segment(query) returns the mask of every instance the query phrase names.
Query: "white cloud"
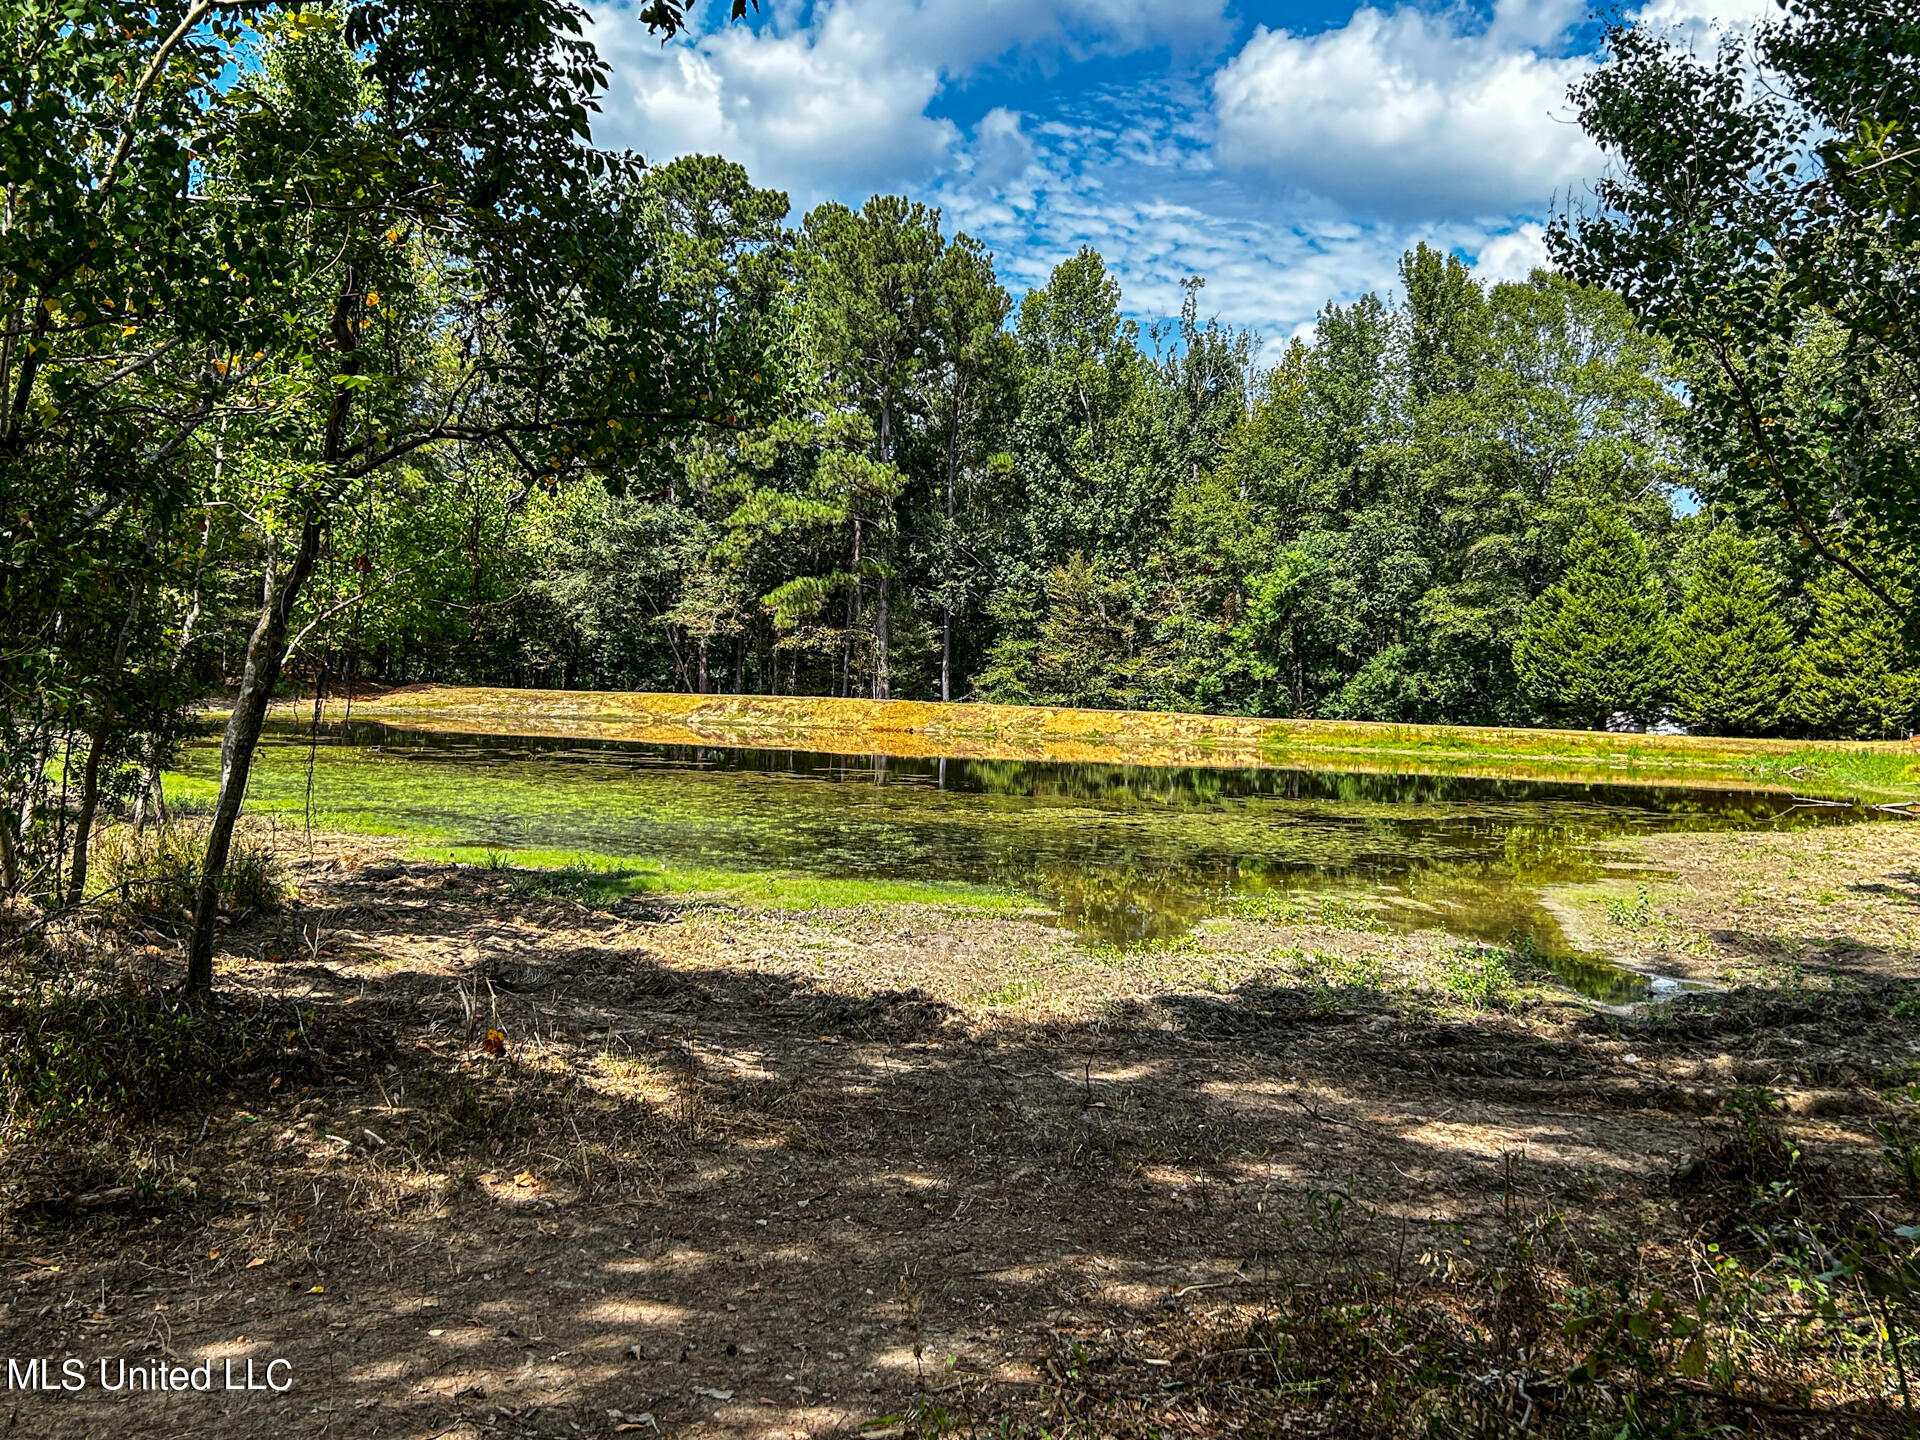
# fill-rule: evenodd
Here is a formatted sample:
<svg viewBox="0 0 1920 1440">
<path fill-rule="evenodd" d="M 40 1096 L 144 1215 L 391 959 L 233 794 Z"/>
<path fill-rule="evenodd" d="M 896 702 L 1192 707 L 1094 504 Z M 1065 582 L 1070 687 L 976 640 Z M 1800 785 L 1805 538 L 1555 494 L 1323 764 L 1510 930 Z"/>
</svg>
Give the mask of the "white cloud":
<svg viewBox="0 0 1920 1440">
<path fill-rule="evenodd" d="M 1762 21 L 1783 19 L 1785 13 L 1775 0 L 1649 0 L 1637 13 L 1638 20 L 1653 26 L 1684 29 L 1692 31 L 1750 27 Z"/>
<path fill-rule="evenodd" d="M 959 132 L 927 110 L 952 82 L 1017 51 L 1035 59 L 1123 54 L 1158 45 L 1184 45 L 1224 36 L 1224 0 L 1205 0 L 1197 7 L 1166 0 L 827 0 L 806 9 L 798 0 L 776 0 L 760 28 L 725 23 L 661 46 L 624 6 L 600 10 L 591 35 L 615 73 L 595 138 L 660 159 L 697 151 L 722 153 L 744 164 L 760 182 L 790 189 L 799 208 L 831 195 L 844 198 L 928 179 L 952 162 Z"/>
<path fill-rule="evenodd" d="M 1545 258 L 1542 225 L 1553 199 L 1599 173 L 1600 158 L 1572 122 L 1565 88 L 1598 61 L 1584 52 L 1586 0 L 1499 0 L 1490 18 L 1469 11 L 1361 8 L 1341 27 L 1308 37 L 1260 28 L 1221 66 L 1211 62 L 1228 35 L 1224 0 L 772 0 L 757 28 L 721 22 L 662 47 L 622 4 L 598 12 L 594 35 L 615 75 L 597 137 L 661 160 L 692 151 L 720 152 L 745 164 L 757 182 L 789 190 L 797 215 L 825 197 L 857 203 L 873 192 L 898 188 L 943 207 L 949 228 L 967 228 L 995 249 L 1000 275 L 1017 296 L 1083 243 L 1098 247 L 1123 283 L 1128 311 L 1143 317 L 1178 313 L 1182 276 L 1206 276 L 1203 308 L 1279 340 L 1308 328 L 1323 303 L 1394 287 L 1400 253 L 1420 240 L 1469 259 L 1484 280 L 1522 278 Z M 1710 34 L 1715 14 L 1742 28 L 1773 10 L 1771 0 L 1646 0 L 1643 17 L 1694 38 Z M 1187 45 L 1166 67 L 1114 66 L 1111 84 L 1086 89 L 1083 66 L 1072 89 L 1045 83 L 1052 63 Z M 973 82 L 1002 103 L 963 127 L 943 115 L 951 91 Z"/>
<path fill-rule="evenodd" d="M 1478 247 L 1473 259 L 1475 275 L 1485 282 L 1524 281 L 1535 269 L 1548 264 L 1544 225 L 1527 221 L 1511 230 L 1488 235 Z"/>
<path fill-rule="evenodd" d="M 1308 330 L 1324 303 L 1395 288 L 1401 253 L 1421 241 L 1468 258 L 1484 280 L 1523 278 L 1544 258 L 1544 230 L 1538 223 L 1354 220 L 1324 201 L 1297 195 L 1282 205 L 1210 169 L 1207 134 L 1182 129 L 1180 93 L 1134 93 L 1080 106 L 1045 122 L 1004 110 L 992 112 L 960 146 L 956 170 L 931 192 L 952 225 L 977 235 L 994 249 L 1000 277 L 1015 293 L 1044 283 L 1053 266 L 1086 243 L 1097 248 L 1122 284 L 1127 310 L 1144 318 L 1178 313 L 1182 277 L 1205 277 L 1202 310 L 1279 342 Z M 1134 134 L 1132 152 L 1120 142 Z"/>
<path fill-rule="evenodd" d="M 1260 28 L 1213 81 L 1220 162 L 1334 199 L 1356 213 L 1400 218 L 1541 213 L 1554 193 L 1596 171 L 1600 157 L 1567 112 L 1566 87 L 1592 66 L 1589 57 L 1551 54 L 1584 10 L 1575 0 L 1500 0 L 1491 22 L 1477 29 L 1469 12 L 1359 9 L 1345 26 L 1310 36 Z"/>
</svg>

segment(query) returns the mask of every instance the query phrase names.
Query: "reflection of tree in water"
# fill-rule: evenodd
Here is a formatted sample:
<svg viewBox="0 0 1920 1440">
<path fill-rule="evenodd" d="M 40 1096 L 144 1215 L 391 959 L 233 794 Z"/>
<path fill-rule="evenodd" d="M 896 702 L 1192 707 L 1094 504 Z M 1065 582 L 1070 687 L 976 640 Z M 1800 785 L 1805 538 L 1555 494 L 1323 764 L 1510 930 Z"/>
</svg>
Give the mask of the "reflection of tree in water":
<svg viewBox="0 0 1920 1440">
<path fill-rule="evenodd" d="M 321 742 L 462 755 L 470 759 L 511 760 L 530 757 L 580 764 L 787 775 L 842 783 L 918 787 L 1037 800 L 1054 799 L 1122 808 L 1133 805 L 1205 809 L 1236 800 L 1322 801 L 1350 805 L 1409 807 L 1576 803 L 1641 812 L 1675 823 L 1693 815 L 1713 824 L 1807 818 L 1781 793 L 1671 787 L 1274 768 L 1173 767 L 1073 762 L 842 755 L 800 750 L 670 746 L 588 737 L 531 737 L 411 731 L 375 721 L 328 722 L 320 727 Z M 305 736 L 309 727 L 280 725 L 272 728 Z"/>
<path fill-rule="evenodd" d="M 1600 873 L 1591 846 L 1626 833 L 1630 827 L 1623 821 L 1590 820 L 1575 824 L 1514 825 L 1502 836 L 1500 864 L 1510 882 L 1533 884 L 1560 883 L 1588 880 Z"/>
<path fill-rule="evenodd" d="M 1214 910 L 1210 892 L 1197 883 L 1199 877 L 1187 869 L 1150 871 L 1128 867 L 1117 870 L 1061 870 L 1037 872 L 1033 882 L 1059 906 L 1063 922 L 1082 934 L 1125 945 L 1177 937 Z"/>
</svg>

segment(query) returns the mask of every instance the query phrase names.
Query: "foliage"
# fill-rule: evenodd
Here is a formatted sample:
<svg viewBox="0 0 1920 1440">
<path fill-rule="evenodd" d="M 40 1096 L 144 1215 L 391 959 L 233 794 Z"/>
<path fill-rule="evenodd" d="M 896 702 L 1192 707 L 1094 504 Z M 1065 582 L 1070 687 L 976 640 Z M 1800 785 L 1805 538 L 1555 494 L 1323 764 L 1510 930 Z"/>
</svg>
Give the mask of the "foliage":
<svg viewBox="0 0 1920 1440">
<path fill-rule="evenodd" d="M 1920 46 L 1920 19 L 1907 4 L 1860 5 L 1847 0 L 1787 0 L 1785 18 L 1759 28 L 1751 42 L 1729 33 L 1711 58 L 1697 55 L 1651 24 L 1621 23 L 1609 31 L 1610 61 L 1573 91 L 1584 128 L 1616 160 L 1613 174 L 1596 184 L 1594 211 L 1568 216 L 1554 231 L 1551 250 L 1574 277 L 1618 291 L 1649 327 L 1672 340 L 1688 371 L 1687 435 L 1707 461 L 1703 492 L 1728 504 L 1748 523 L 1784 531 L 1910 620 L 1914 556 L 1920 549 L 1920 473 L 1915 469 L 1920 331 L 1912 290 L 1920 244 L 1913 133 L 1920 106 L 1913 59 Z"/>
<path fill-rule="evenodd" d="M 1848 575 L 1825 576 L 1814 588 L 1816 615 L 1801 653 L 1791 704 L 1800 723 L 1811 733 L 1861 739 L 1894 738 L 1910 733 L 1920 721 L 1920 674 L 1904 660 L 1898 619 Z"/>
<path fill-rule="evenodd" d="M 1781 726 L 1793 680 L 1794 640 L 1779 612 L 1777 585 L 1755 560 L 1754 546 L 1728 528 L 1714 532 L 1692 577 L 1683 606 L 1675 618 L 1671 637 L 1676 717 L 1692 730 L 1716 734 L 1767 735 Z"/>
<path fill-rule="evenodd" d="M 1666 691 L 1665 600 L 1640 537 L 1616 515 L 1598 511 L 1570 544 L 1567 574 L 1527 608 L 1515 649 L 1515 662 L 1524 690 L 1543 713 L 1590 728 L 1602 728 L 1616 712 L 1644 720 L 1658 713 Z"/>
<path fill-rule="evenodd" d="M 26 1134 L 47 1135 L 110 1124 L 138 1123 L 188 1101 L 247 1067 L 257 1047 L 272 1043 L 271 1027 L 233 1013 L 209 1012 L 128 980 L 97 984 L 84 977 L 58 977 L 8 985 L 0 995 L 0 1139 L 16 1140 Z"/>
<path fill-rule="evenodd" d="M 97 839 L 94 862 L 94 889 L 87 898 L 107 914 L 176 928 L 190 913 L 205 845 L 205 823 L 178 817 L 143 829 L 124 823 L 103 828 Z M 267 838 L 242 832 L 236 838 L 219 883 L 222 908 L 237 913 L 272 910 L 281 902 L 286 888 L 279 855 Z"/>
<path fill-rule="evenodd" d="M 653 463 L 641 440 L 676 425 L 722 423 L 750 390 L 729 337 L 688 327 L 657 279 L 659 249 L 633 159 L 583 145 L 605 71 L 567 0 L 498 0 L 483 26 L 441 5 L 385 0 L 303 7 L 193 0 L 182 8 L 13 0 L 1 10 L 8 59 L 0 125 L 8 182 L 0 238 L 0 511 L 8 527 L 0 593 L 24 640 L 0 658 L 1 882 L 85 896 L 95 815 L 123 761 L 145 769 L 148 789 L 197 684 L 196 628 L 210 608 L 243 637 L 219 796 L 206 832 L 189 966 L 193 989 L 210 983 L 212 921 L 258 729 L 284 665 L 328 618 L 424 572 L 464 538 L 478 570 L 481 534 L 534 490 L 588 477 L 618 487 Z M 59 754 L 76 809 L 57 818 L 52 856 L 38 853 L 49 766 Z M 648 7 L 650 23 L 672 31 L 685 12 L 668 0 Z"/>
</svg>

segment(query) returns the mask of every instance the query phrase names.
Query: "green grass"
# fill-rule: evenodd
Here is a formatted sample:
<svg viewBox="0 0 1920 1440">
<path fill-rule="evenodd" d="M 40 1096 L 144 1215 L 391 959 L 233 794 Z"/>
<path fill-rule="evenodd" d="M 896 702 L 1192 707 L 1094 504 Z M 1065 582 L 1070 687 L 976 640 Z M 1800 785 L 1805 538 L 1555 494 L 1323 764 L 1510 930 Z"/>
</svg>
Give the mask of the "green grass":
<svg viewBox="0 0 1920 1440">
<path fill-rule="evenodd" d="M 1540 729 L 1398 725 L 1364 722 L 1288 721 L 1273 723 L 1261 739 L 1261 753 L 1268 763 L 1309 768 L 1390 769 L 1403 772 L 1555 781 L 1748 786 L 1783 789 L 1811 796 L 1897 802 L 1920 799 L 1920 751 L 1902 743 L 1799 742 L 1728 737 L 1665 736 Z"/>
<path fill-rule="evenodd" d="M 1239 918 L 1278 924 L 1316 924 L 1325 928 L 1369 932 L 1383 931 L 1387 928 L 1376 913 L 1363 902 L 1348 896 L 1329 894 L 1315 896 L 1270 890 L 1245 892 L 1224 892 L 1218 903 L 1219 913 Z"/>
<path fill-rule="evenodd" d="M 416 844 L 403 847 L 409 857 L 509 869 L 525 879 L 517 891 L 528 898 L 564 896 L 598 904 L 651 894 L 708 896 L 771 909 L 807 910 L 849 908 L 867 905 L 922 904 L 962 908 L 991 915 L 1013 916 L 1035 908 L 1032 899 L 1013 890 L 951 882 L 921 882 L 887 879 L 830 878 L 783 872 L 741 872 L 715 868 L 687 867 L 589 851 L 549 848 L 505 849 L 484 846 Z"/>
<path fill-rule="evenodd" d="M 1747 756 L 1740 765 L 1744 776 L 1761 783 L 1811 794 L 1842 793 L 1912 799 L 1920 794 L 1920 750 L 1909 749 L 1908 753 L 1852 748 L 1810 746 L 1780 755 L 1770 754 Z"/>
</svg>

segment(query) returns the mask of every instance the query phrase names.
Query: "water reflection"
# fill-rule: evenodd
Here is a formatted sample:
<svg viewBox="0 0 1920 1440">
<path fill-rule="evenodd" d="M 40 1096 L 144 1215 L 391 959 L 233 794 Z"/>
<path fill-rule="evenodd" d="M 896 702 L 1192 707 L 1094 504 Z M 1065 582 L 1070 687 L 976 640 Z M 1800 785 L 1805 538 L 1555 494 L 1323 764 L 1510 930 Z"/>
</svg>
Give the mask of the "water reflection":
<svg viewBox="0 0 1920 1440">
<path fill-rule="evenodd" d="M 1581 991 L 1618 1002 L 1643 992 L 1646 981 L 1572 952 L 1538 897 L 1540 886 L 1600 875 L 1595 843 L 1638 831 L 1770 827 L 1867 819 L 1848 807 L 1806 807 L 1779 793 L 1304 771 L 831 755 L 795 750 L 647 746 L 630 742 L 440 734 L 356 722 L 274 729 L 261 756 L 255 794 L 270 804 L 303 791 L 311 753 L 316 808 L 371 829 L 430 834 L 475 847 L 572 849 L 730 871 L 782 870 L 836 877 L 966 881 L 1019 887 L 1055 906 L 1066 923 L 1092 938 L 1129 944 L 1166 939 L 1254 897 L 1344 895 L 1369 924 L 1434 926 L 1494 944 L 1528 944 Z M 212 769 L 210 747 L 192 754 L 188 768 Z"/>
</svg>

